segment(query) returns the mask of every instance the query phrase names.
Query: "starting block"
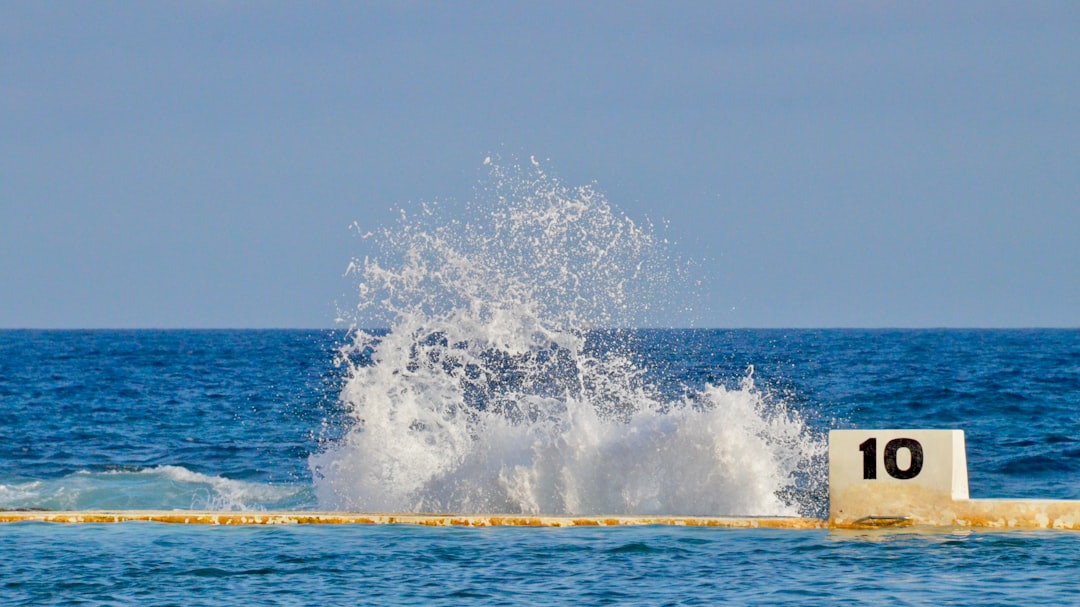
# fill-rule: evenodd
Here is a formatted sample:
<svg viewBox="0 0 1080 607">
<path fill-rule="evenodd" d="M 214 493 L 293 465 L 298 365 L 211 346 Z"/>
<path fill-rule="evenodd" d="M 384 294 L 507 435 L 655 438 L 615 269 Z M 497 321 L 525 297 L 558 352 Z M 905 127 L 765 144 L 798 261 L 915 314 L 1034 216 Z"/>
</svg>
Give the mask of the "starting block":
<svg viewBox="0 0 1080 607">
<path fill-rule="evenodd" d="M 829 433 L 829 527 L 854 528 L 918 525 L 1018 528 L 1080 529 L 1080 500 L 1012 499 L 969 499 L 965 436 L 962 430 L 834 430 Z"/>
</svg>

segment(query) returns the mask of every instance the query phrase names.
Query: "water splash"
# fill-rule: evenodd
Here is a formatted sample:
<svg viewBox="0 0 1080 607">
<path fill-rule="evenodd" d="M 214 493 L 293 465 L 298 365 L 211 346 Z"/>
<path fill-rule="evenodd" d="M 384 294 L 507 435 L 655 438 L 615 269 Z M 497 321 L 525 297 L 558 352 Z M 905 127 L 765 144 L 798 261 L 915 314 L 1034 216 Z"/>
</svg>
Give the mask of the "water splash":
<svg viewBox="0 0 1080 607">
<path fill-rule="evenodd" d="M 525 166 L 485 162 L 490 174 L 462 215 L 444 218 L 441 205 L 424 205 L 416 217 L 403 213 L 397 226 L 379 232 L 380 256 L 355 261 L 351 268 L 361 279 L 357 322 L 384 324 L 382 332 L 355 328 L 341 358 L 349 376 L 340 396 L 350 424 L 347 433 L 310 459 L 320 507 L 365 511 L 489 512 L 563 514 L 797 514 L 800 505 L 789 497 L 797 476 L 821 450 L 797 415 L 757 391 L 750 373 L 735 390 L 716 386 L 678 398 L 663 397 L 634 358 L 635 333 L 620 328 L 650 325 L 672 309 L 674 272 L 652 227 L 619 214 L 593 186 L 566 187 L 533 160 Z"/>
</svg>

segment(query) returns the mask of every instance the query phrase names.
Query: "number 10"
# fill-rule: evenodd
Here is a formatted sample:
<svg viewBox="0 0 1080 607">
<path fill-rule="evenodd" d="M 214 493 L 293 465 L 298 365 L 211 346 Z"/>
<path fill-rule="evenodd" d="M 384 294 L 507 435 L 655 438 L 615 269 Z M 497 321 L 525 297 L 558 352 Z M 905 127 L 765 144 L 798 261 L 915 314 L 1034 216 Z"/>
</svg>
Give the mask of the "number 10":
<svg viewBox="0 0 1080 607">
<path fill-rule="evenodd" d="M 897 438 L 886 443 L 883 456 L 884 468 L 891 477 L 901 480 L 912 479 L 921 472 L 924 460 L 922 445 L 916 440 L 908 438 Z M 863 479 L 868 480 L 873 480 L 877 478 L 877 438 L 870 438 L 859 445 L 859 449 L 863 454 Z M 910 463 L 906 469 L 901 469 L 898 464 L 897 453 L 900 449 L 908 449 L 910 456 Z"/>
</svg>

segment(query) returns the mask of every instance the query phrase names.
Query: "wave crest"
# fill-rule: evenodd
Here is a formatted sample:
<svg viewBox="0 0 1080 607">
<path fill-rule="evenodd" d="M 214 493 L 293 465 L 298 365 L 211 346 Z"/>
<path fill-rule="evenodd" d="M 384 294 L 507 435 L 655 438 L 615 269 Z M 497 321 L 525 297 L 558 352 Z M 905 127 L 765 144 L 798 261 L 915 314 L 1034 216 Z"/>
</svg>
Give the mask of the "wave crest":
<svg viewBox="0 0 1080 607">
<path fill-rule="evenodd" d="M 788 490 L 808 461 L 822 452 L 798 416 L 759 393 L 750 374 L 733 391 L 716 385 L 678 399 L 666 397 L 649 381 L 647 370 L 635 362 L 636 333 L 618 328 L 642 324 L 670 307 L 678 272 L 660 264 L 665 252 L 650 228 L 621 215 L 592 187 L 567 188 L 532 162 L 528 167 L 493 165 L 479 202 L 467 206 L 467 216 L 447 219 L 429 205 L 416 218 L 404 213 L 398 227 L 381 232 L 382 257 L 353 262 L 361 281 L 357 320 L 383 319 L 386 332 L 353 328 L 351 343 L 341 351 L 348 378 L 339 397 L 348 414 L 349 432 L 310 459 L 320 506 L 345 510 L 571 514 L 796 514 L 799 508 Z"/>
<path fill-rule="evenodd" d="M 80 471 L 55 479 L 19 480 L 0 483 L 0 509 L 93 510 L 181 509 L 204 510 L 286 510 L 307 507 L 313 502 L 309 488 L 298 485 L 275 485 L 231 479 L 199 473 L 180 466 L 164 465 L 155 467 L 104 471 Z"/>
</svg>

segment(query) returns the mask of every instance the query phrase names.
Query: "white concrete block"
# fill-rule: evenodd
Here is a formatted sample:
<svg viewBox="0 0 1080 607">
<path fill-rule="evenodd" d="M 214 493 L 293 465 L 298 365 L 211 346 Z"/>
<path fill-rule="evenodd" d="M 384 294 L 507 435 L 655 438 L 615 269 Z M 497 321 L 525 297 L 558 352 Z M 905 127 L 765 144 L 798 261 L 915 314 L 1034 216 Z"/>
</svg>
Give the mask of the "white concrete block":
<svg viewBox="0 0 1080 607">
<path fill-rule="evenodd" d="M 928 507 L 946 507 L 954 501 L 968 499 L 968 483 L 964 435 L 962 430 L 900 430 L 835 430 L 830 432 L 829 453 L 830 521 L 840 524 L 849 523 L 868 518 L 913 518 Z"/>
</svg>

